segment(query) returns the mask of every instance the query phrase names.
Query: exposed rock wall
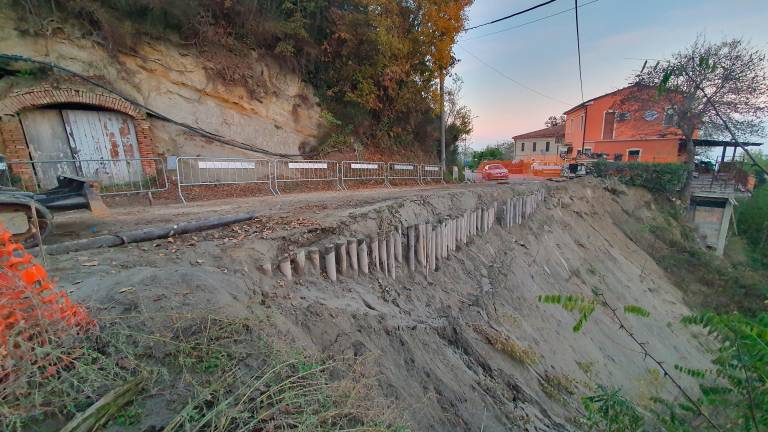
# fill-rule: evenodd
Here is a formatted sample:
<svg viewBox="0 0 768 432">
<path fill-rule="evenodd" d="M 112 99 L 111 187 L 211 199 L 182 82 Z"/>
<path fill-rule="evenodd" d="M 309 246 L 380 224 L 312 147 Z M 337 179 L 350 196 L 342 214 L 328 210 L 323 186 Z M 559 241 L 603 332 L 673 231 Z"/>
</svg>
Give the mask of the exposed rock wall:
<svg viewBox="0 0 768 432">
<path fill-rule="evenodd" d="M 320 110 L 311 88 L 301 81 L 300 77 L 271 60 L 254 52 L 251 63 L 259 85 L 258 92 L 218 80 L 205 70 L 212 66 L 195 54 L 194 49 L 174 44 L 155 41 L 144 41 L 134 47 L 135 54 L 120 54 L 113 56 L 97 42 L 69 33 L 45 37 L 24 34 L 15 29 L 14 16 L 4 11 L 0 16 L 0 53 L 15 54 L 52 62 L 93 78 L 148 107 L 172 118 L 235 140 L 276 152 L 293 153 L 314 144 L 318 131 Z M 252 156 L 253 154 L 212 141 L 150 116 L 150 121 L 158 153 L 167 155 Z M 71 82 L 71 78 L 57 74 L 43 78 L 27 77 L 6 77 L 0 81 L 0 97 L 25 87 Z"/>
</svg>

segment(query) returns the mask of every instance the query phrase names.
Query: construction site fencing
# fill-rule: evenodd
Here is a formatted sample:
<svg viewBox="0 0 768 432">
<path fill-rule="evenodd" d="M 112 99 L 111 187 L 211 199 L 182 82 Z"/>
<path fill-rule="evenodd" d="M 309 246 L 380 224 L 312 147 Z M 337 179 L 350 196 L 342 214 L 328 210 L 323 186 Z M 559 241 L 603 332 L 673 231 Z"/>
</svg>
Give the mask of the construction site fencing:
<svg viewBox="0 0 768 432">
<path fill-rule="evenodd" d="M 420 177 L 422 184 L 426 181 L 439 181 L 444 183 L 444 177 L 442 167 L 439 165 L 432 165 L 422 164 L 419 168 L 420 173 Z"/>
<path fill-rule="evenodd" d="M 355 161 L 343 161 L 341 164 L 341 180 L 340 184 L 342 189 L 347 190 L 347 182 L 358 181 L 382 181 L 382 184 L 389 187 L 387 179 L 387 164 L 383 162 Z"/>
<path fill-rule="evenodd" d="M 421 184 L 419 164 L 398 162 L 392 162 L 388 164 L 387 175 L 387 184 L 391 186 L 390 180 L 414 180 L 419 184 Z"/>
<path fill-rule="evenodd" d="M 110 195 L 159 192 L 168 189 L 168 181 L 163 158 L 125 158 L 123 159 L 73 159 L 28 161 L 8 161 L 0 166 L 0 181 L 4 186 L 17 188 L 30 192 L 39 193 L 58 186 L 58 176 L 70 176 L 81 177 L 97 181 L 101 185 L 100 195 Z"/>
<path fill-rule="evenodd" d="M 343 189 L 339 183 L 340 177 L 340 167 L 338 161 L 322 160 L 303 160 L 299 161 L 278 159 L 273 161 L 275 191 L 279 195 L 281 192 L 279 187 L 280 183 L 303 182 L 328 182 L 333 184 L 338 189 Z"/>
<path fill-rule="evenodd" d="M 183 188 L 193 186 L 234 185 L 264 183 L 273 195 L 278 195 L 272 185 L 271 176 L 273 163 L 270 159 L 247 158 L 190 157 L 177 157 L 177 184 L 179 197 L 186 205 L 186 200 L 183 194 Z"/>
</svg>

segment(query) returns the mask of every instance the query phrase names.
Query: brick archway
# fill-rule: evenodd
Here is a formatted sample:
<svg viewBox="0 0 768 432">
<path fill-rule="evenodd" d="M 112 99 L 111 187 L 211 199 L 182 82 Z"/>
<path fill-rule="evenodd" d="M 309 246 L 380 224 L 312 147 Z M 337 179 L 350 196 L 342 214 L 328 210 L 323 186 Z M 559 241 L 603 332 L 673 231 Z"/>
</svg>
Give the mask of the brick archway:
<svg viewBox="0 0 768 432">
<path fill-rule="evenodd" d="M 17 90 L 0 100 L 0 143 L 4 148 L 6 157 L 9 161 L 18 160 L 29 160 L 29 150 L 18 114 L 23 110 L 39 108 L 52 105 L 69 104 L 77 104 L 93 106 L 109 111 L 116 111 L 132 117 L 136 134 L 139 156 L 143 158 L 156 156 L 155 148 L 149 123 L 145 112 L 126 100 L 100 90 L 94 90 L 78 87 L 54 87 L 47 85 Z"/>
<path fill-rule="evenodd" d="M 120 112 L 140 120 L 147 118 L 144 112 L 126 100 L 116 96 L 102 92 L 73 87 L 65 87 L 57 88 L 49 86 L 42 86 L 15 91 L 0 101 L 0 115 L 14 115 L 22 110 L 43 107 L 49 105 L 73 103 L 100 107 L 106 110 Z"/>
</svg>

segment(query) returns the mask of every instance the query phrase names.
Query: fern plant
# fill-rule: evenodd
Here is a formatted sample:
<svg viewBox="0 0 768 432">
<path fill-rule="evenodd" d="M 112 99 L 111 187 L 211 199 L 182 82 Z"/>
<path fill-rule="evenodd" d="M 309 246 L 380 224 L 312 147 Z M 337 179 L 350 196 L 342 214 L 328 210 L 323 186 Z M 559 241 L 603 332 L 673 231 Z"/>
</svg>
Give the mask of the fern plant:
<svg viewBox="0 0 768 432">
<path fill-rule="evenodd" d="M 580 332 L 596 309 L 599 304 L 604 306 L 600 298 L 600 292 L 595 289 L 592 297 L 587 297 L 579 295 L 567 295 L 555 294 L 539 295 L 537 299 L 541 304 L 558 305 L 568 312 L 577 312 L 579 316 L 576 322 L 572 328 L 573 332 Z M 624 313 L 628 315 L 634 315 L 646 318 L 650 317 L 650 312 L 640 306 L 632 304 L 628 304 L 623 306 Z"/>
<path fill-rule="evenodd" d="M 638 432 L 643 430 L 644 422 L 643 418 L 634 404 L 623 396 L 620 389 L 612 389 L 599 385 L 597 394 L 582 398 L 582 402 L 585 412 L 582 422 L 585 429 L 590 432 Z"/>
<path fill-rule="evenodd" d="M 747 432 L 766 430 L 768 426 L 768 314 L 762 313 L 752 318 L 738 313 L 726 314 L 703 313 L 686 317 L 681 321 L 685 324 L 702 327 L 719 343 L 713 362 L 715 369 L 711 371 L 704 371 L 677 366 L 676 369 L 699 380 L 702 405 L 716 407 L 722 411 L 720 420 L 725 430 L 739 430 Z M 683 406 L 677 416 L 685 416 L 686 412 Z"/>
</svg>

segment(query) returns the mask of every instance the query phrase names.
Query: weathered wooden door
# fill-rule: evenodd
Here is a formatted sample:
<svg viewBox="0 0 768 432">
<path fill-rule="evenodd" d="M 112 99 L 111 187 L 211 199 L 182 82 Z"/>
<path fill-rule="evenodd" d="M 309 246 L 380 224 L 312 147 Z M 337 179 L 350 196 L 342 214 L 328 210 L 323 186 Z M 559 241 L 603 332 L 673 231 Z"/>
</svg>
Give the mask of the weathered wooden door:
<svg viewBox="0 0 768 432">
<path fill-rule="evenodd" d="M 63 161 L 61 162 L 42 162 L 33 164 L 39 189 L 45 190 L 57 186 L 57 175 L 79 175 L 74 163 L 62 162 L 73 159 L 73 155 L 64 124 L 61 111 L 57 109 L 35 109 L 21 112 L 20 118 L 29 148 L 31 160 L 36 161 Z M 11 163 L 11 168 L 15 167 Z"/>
<path fill-rule="evenodd" d="M 138 158 L 138 146 L 133 121 L 129 116 L 114 112 L 75 110 L 62 110 L 62 116 L 74 157 L 79 160 L 83 176 L 98 179 L 102 185 L 120 184 L 140 181 L 142 177 L 142 169 L 140 161 L 131 161 L 130 159 Z M 120 161 L 110 161 L 116 159 Z"/>
</svg>

